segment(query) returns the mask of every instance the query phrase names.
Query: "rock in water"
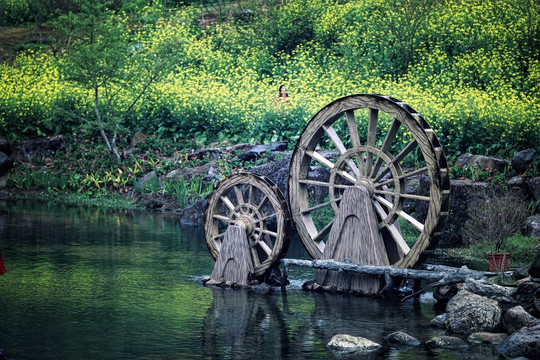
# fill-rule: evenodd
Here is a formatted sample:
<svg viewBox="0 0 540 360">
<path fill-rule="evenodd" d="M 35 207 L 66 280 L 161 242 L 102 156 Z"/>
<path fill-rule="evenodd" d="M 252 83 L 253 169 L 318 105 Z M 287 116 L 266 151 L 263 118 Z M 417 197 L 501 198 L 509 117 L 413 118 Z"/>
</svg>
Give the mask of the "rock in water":
<svg viewBox="0 0 540 360">
<path fill-rule="evenodd" d="M 496 301 L 471 293 L 465 290 L 461 290 L 455 297 L 451 299 L 447 305 L 447 311 L 446 328 L 456 333 L 469 335 L 474 332 L 481 332 L 483 331 L 492 332 L 499 326 L 502 313 L 501 309 Z"/>
<path fill-rule="evenodd" d="M 384 338 L 388 343 L 395 345 L 412 346 L 416 346 L 420 345 L 420 341 L 404 332 L 400 331 L 399 331 L 391 333 Z"/>
<path fill-rule="evenodd" d="M 540 321 L 537 320 L 534 324 L 527 327 L 524 327 L 512 334 L 497 346 L 497 350 L 506 358 L 524 357 L 530 359 L 540 359 L 540 348 L 538 345 L 540 341 Z"/>
<path fill-rule="evenodd" d="M 498 344 L 508 337 L 509 336 L 505 333 L 499 333 L 479 332 L 475 332 L 477 333 L 472 333 L 467 339 L 469 342 L 477 344 Z"/>
<path fill-rule="evenodd" d="M 436 328 L 440 328 L 444 329 L 446 326 L 446 320 L 447 314 L 445 313 L 440 315 L 439 315 L 430 321 L 430 326 Z"/>
<path fill-rule="evenodd" d="M 506 312 L 503 318 L 503 325 L 505 330 L 509 335 L 520 329 L 533 323 L 536 319 L 535 317 L 526 312 L 522 306 L 516 306 L 506 311 Z"/>
<path fill-rule="evenodd" d="M 327 347 L 334 351 L 345 353 L 364 352 L 369 352 L 377 350 L 381 348 L 381 345 L 370 340 L 362 337 L 357 337 L 345 334 L 338 334 L 333 336 L 329 343 L 328 342 Z"/>
<path fill-rule="evenodd" d="M 465 348 L 469 346 L 465 343 L 462 339 L 456 337 L 448 336 L 442 336 L 438 337 L 435 337 L 427 341 L 426 343 L 429 347 L 436 348 L 452 349 Z"/>
</svg>

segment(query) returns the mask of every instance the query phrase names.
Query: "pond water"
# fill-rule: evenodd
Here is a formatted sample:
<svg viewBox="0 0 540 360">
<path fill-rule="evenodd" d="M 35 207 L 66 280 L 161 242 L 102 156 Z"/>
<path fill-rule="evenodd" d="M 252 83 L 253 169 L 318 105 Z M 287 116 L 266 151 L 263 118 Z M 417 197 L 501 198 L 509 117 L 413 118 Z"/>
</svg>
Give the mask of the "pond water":
<svg viewBox="0 0 540 360">
<path fill-rule="evenodd" d="M 310 269 L 292 268 L 290 274 L 291 284 L 286 290 L 265 294 L 245 290 L 213 289 L 197 285 L 195 279 L 212 272 L 213 261 L 206 247 L 202 229 L 180 227 L 175 218 L 142 212 L 125 212 L 78 208 L 41 203 L 0 201 L 0 248 L 8 272 L 0 277 L 0 347 L 13 360 L 36 359 L 332 359 L 336 356 L 325 347 L 333 335 L 340 333 L 363 336 L 382 344 L 384 335 L 402 329 L 423 342 L 443 332 L 429 328 L 429 321 L 437 315 L 432 297 L 425 295 L 421 300 L 402 303 L 353 296 L 307 293 L 301 290 L 300 285 L 314 276 Z M 451 359 L 470 358 L 471 352 L 463 353 L 451 351 L 432 352 L 423 345 L 412 349 L 383 348 L 380 352 L 353 358 L 410 359 Z M 302 246 L 294 239 L 287 257 L 308 258 Z M 496 357 L 489 350 L 480 357 L 487 359 Z"/>
</svg>

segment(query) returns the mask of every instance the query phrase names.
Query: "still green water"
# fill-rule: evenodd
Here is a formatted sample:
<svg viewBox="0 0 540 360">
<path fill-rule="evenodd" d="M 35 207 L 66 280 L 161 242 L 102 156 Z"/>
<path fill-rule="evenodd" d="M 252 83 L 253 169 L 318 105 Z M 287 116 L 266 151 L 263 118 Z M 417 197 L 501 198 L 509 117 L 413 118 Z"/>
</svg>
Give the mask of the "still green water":
<svg viewBox="0 0 540 360">
<path fill-rule="evenodd" d="M 333 335 L 340 333 L 363 336 L 382 344 L 384 335 L 402 329 L 423 342 L 443 332 L 429 328 L 429 322 L 436 314 L 433 301 L 427 296 L 420 301 L 394 302 L 342 295 L 304 293 L 299 286 L 314 276 L 310 270 L 293 268 L 290 274 L 291 284 L 285 292 L 277 291 L 267 294 L 244 290 L 214 289 L 199 286 L 194 280 L 212 272 L 213 261 L 206 247 L 202 229 L 181 227 L 174 218 L 141 212 L 124 212 L 67 207 L 42 203 L 0 201 L 0 247 L 8 272 L 0 277 L 0 347 L 13 360 L 40 359 L 332 359 L 336 356 L 325 347 Z M 470 358 L 470 354 L 448 351 L 432 352 L 423 346 L 410 349 L 385 348 L 370 355 L 352 357 L 371 359 L 451 359 Z M 308 258 L 300 243 L 294 239 L 287 257 Z M 484 351 L 482 359 L 491 358 Z"/>
</svg>

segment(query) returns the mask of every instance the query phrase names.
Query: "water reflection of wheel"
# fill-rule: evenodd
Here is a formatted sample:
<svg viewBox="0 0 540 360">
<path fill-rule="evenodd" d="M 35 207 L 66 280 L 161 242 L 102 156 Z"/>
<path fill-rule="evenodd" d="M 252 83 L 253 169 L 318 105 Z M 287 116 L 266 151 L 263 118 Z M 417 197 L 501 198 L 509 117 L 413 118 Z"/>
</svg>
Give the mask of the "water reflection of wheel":
<svg viewBox="0 0 540 360">
<path fill-rule="evenodd" d="M 254 267 L 254 276 L 261 276 L 286 254 L 290 240 L 291 218 L 288 205 L 280 190 L 267 178 L 251 174 L 236 174 L 225 179 L 214 191 L 209 199 L 205 214 L 205 236 L 210 253 L 216 260 L 228 225 L 239 225 L 245 229 L 251 251 Z"/>
<path fill-rule="evenodd" d="M 289 178 L 289 197 L 292 215 L 299 235 L 309 254 L 316 259 L 321 258 L 344 191 L 347 187 L 362 186 L 368 190 L 377 220 L 379 233 L 384 242 L 389 263 L 400 267 L 411 267 L 419 261 L 425 250 L 434 248 L 447 218 L 449 206 L 449 181 L 447 165 L 441 146 L 433 131 L 419 113 L 404 103 L 389 97 L 377 95 L 353 95 L 336 100 L 318 112 L 308 124 L 299 139 L 292 157 Z M 406 180 L 421 176 L 429 180 L 429 188 L 426 194 L 412 194 L 406 191 Z M 313 176 L 315 168 L 323 167 L 330 172 L 329 181 L 323 181 Z M 405 209 L 405 201 L 419 203 L 418 208 L 427 208 L 426 212 L 409 213 Z M 402 234 L 398 218 L 409 233 L 408 237 L 413 239 L 414 245 L 410 248 Z M 312 195 L 321 192 L 327 196 L 323 200 Z M 334 158 L 328 155 L 328 151 L 338 151 Z"/>
<path fill-rule="evenodd" d="M 279 297 L 266 294 L 261 294 L 245 291 L 231 291 L 230 289 L 212 288 L 213 301 L 207 312 L 203 325 L 203 352 L 206 358 L 268 358 L 270 353 L 272 358 L 277 359 L 284 358 L 289 350 L 289 340 L 283 315 L 277 303 Z"/>
</svg>

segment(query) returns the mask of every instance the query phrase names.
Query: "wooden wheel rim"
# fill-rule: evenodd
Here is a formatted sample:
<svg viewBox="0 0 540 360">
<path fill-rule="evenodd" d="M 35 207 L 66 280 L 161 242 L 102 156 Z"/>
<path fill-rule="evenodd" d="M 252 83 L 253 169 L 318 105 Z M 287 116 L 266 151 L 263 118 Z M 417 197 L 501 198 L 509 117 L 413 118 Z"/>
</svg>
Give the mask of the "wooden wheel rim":
<svg viewBox="0 0 540 360">
<path fill-rule="evenodd" d="M 353 158 L 357 164 L 365 163 L 365 178 L 380 187 L 390 184 L 394 186 L 394 201 L 388 204 L 380 193 L 372 202 L 376 213 L 385 219 L 378 224 L 379 230 L 385 228 L 395 235 L 394 223 L 400 216 L 420 230 L 417 240 L 404 257 L 397 261 L 392 265 L 403 267 L 411 267 L 422 260 L 435 246 L 444 226 L 448 213 L 450 197 L 450 187 L 447 165 L 441 146 L 433 131 L 419 113 L 406 104 L 388 96 L 365 94 L 349 96 L 336 100 L 322 109 L 313 117 L 304 130 L 298 141 L 292 157 L 289 175 L 289 200 L 293 219 L 300 238 L 309 254 L 316 259 L 321 259 L 324 246 L 324 239 L 330 230 L 333 220 L 323 228 L 316 228 L 311 213 L 324 206 L 332 205 L 335 213 L 337 208 L 336 201 L 314 206 L 309 204 L 308 193 L 308 185 L 322 185 L 317 181 L 311 181 L 308 177 L 311 161 L 329 169 L 334 176 L 328 185 L 330 194 L 335 191 L 335 177 L 338 172 L 336 164 L 342 164 Z M 406 193 L 404 179 L 419 174 L 429 175 L 429 196 L 412 196 Z M 402 209 L 403 198 L 414 198 L 429 202 L 427 214 L 422 223 L 418 222 Z M 403 175 L 399 163 L 415 149 L 421 150 L 425 166 L 414 173 Z M 340 155 L 336 163 L 326 159 L 316 151 L 323 134 L 328 136 Z M 405 146 L 404 150 L 394 156 L 388 152 L 401 126 L 411 133 L 413 140 Z M 367 143 L 361 144 L 355 114 L 355 110 L 369 109 Z M 393 119 L 381 145 L 376 144 L 378 117 L 381 112 L 390 115 Z M 352 146 L 348 150 L 332 126 L 337 120 L 345 119 Z M 382 182 L 380 172 L 374 171 L 377 167 L 391 171 L 393 180 Z M 360 153 L 365 153 L 365 158 L 359 160 Z M 374 154 L 381 159 L 380 164 Z"/>
<path fill-rule="evenodd" d="M 225 233 L 224 228 L 230 225 L 239 225 L 245 228 L 254 264 L 254 276 L 259 277 L 272 267 L 276 262 L 286 254 L 290 241 L 291 217 L 288 205 L 280 190 L 267 178 L 252 174 L 235 174 L 222 181 L 209 198 L 205 213 L 205 237 L 208 248 L 213 258 L 217 258 Z"/>
</svg>

